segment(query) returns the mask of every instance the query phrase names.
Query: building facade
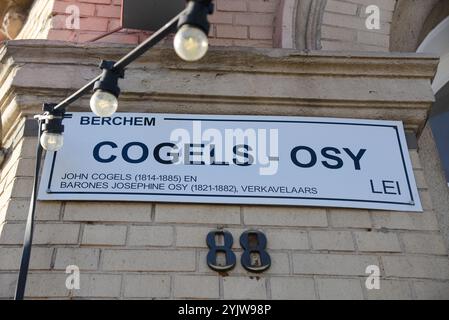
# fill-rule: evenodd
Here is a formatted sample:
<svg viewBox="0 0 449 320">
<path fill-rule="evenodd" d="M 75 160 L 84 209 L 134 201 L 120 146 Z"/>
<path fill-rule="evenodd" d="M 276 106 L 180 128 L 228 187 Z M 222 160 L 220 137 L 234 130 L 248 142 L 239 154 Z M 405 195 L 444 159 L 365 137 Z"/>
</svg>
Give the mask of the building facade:
<svg viewBox="0 0 449 320">
<path fill-rule="evenodd" d="M 216 12 L 211 16 L 210 49 L 203 61 L 185 63 L 175 55 L 170 38 L 127 68 L 126 80 L 121 82 L 120 112 L 229 115 L 299 116 L 403 121 L 409 151 L 423 212 L 409 212 L 321 207 L 102 201 L 39 201 L 26 298 L 38 299 L 449 299 L 449 191 L 444 169 L 447 164 L 443 129 L 448 111 L 449 50 L 448 29 L 449 5 L 445 0 L 216 0 Z M 32 184 L 37 138 L 34 115 L 40 113 L 43 102 L 59 102 L 98 74 L 98 63 L 101 59 L 116 60 L 150 35 L 150 31 L 120 29 L 121 0 L 45 0 L 25 1 L 11 0 L 3 9 L 2 46 L 0 50 L 1 161 L 0 196 L 0 298 L 9 299 L 14 296 Z M 244 231 L 256 229 L 266 234 L 272 265 L 266 272 L 256 274 L 245 270 L 239 262 L 234 269 L 224 273 L 211 270 L 205 261 L 209 251 L 206 242 L 207 233 L 224 228 L 234 236 L 233 250 L 239 260 L 243 251 L 237 240 Z M 67 289 L 67 266 L 77 266 L 80 271 L 80 289 Z M 373 289 L 366 285 L 369 266 L 377 266 L 380 273 L 380 288 Z M 89 112 L 89 96 L 72 103 L 72 112 Z M 118 31 L 94 41 L 114 29 Z"/>
</svg>

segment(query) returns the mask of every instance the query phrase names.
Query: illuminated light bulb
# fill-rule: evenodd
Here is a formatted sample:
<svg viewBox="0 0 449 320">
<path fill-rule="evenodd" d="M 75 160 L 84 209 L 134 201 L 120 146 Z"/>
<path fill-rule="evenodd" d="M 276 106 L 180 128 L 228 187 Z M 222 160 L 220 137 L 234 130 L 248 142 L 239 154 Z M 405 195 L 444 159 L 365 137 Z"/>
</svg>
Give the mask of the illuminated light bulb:
<svg viewBox="0 0 449 320">
<path fill-rule="evenodd" d="M 102 90 L 97 90 L 92 96 L 90 101 L 90 105 L 92 112 L 101 117 L 109 117 L 113 115 L 116 111 L 118 107 L 118 101 L 117 97 L 110 93 Z"/>
<path fill-rule="evenodd" d="M 200 29 L 187 24 L 181 27 L 178 31 L 174 39 L 174 48 L 176 52 L 180 58 L 186 61 L 196 61 L 201 59 L 207 53 L 208 49 L 208 39 L 206 34 Z"/>
<path fill-rule="evenodd" d="M 61 149 L 63 145 L 64 140 L 63 135 L 58 133 L 54 133 L 44 132 L 41 136 L 40 141 L 41 145 L 45 150 L 50 151 L 57 151 Z"/>
</svg>

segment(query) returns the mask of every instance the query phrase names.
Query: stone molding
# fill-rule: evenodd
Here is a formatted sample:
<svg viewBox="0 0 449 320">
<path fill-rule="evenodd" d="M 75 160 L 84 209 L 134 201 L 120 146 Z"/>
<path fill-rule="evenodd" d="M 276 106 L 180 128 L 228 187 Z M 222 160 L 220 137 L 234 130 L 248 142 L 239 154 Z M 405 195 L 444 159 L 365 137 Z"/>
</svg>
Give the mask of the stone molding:
<svg viewBox="0 0 449 320">
<path fill-rule="evenodd" d="M 275 39 L 274 41 L 275 47 L 291 49 L 308 50 L 321 50 L 320 40 L 322 19 L 327 0 L 281 0 L 277 15 L 278 17 L 275 30 Z"/>
<path fill-rule="evenodd" d="M 327 52 L 321 51 L 302 52 L 282 49 L 212 48 L 205 59 L 198 63 L 186 63 L 177 58 L 172 48 L 161 46 L 150 51 L 128 69 L 125 81 L 120 82 L 123 93 L 120 99 L 120 112 L 152 112 L 185 113 L 283 115 L 402 120 L 407 130 L 418 131 L 425 125 L 429 110 L 434 99 L 430 84 L 439 61 L 433 56 L 423 54 Z M 97 44 L 92 45 L 36 40 L 17 40 L 7 42 L 0 50 L 0 103 L 3 132 L 1 137 L 4 143 L 8 138 L 8 133 L 18 118 L 39 113 L 42 102 L 57 102 L 76 90 L 98 74 L 97 66 L 100 59 L 117 59 L 132 48 L 122 45 Z M 72 111 L 88 110 L 89 96 L 74 103 Z"/>
<path fill-rule="evenodd" d="M 422 28 L 432 10 L 439 0 L 414 1 L 406 0 L 398 0 L 392 22 L 390 36 L 390 51 L 405 52 L 415 52 L 418 47 Z"/>
</svg>

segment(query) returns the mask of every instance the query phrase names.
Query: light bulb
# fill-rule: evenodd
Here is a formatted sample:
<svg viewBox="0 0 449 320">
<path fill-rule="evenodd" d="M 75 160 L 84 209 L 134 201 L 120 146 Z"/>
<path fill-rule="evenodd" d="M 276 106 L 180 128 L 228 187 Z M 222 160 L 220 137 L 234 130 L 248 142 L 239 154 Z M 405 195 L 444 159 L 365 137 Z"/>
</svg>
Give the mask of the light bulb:
<svg viewBox="0 0 449 320">
<path fill-rule="evenodd" d="M 118 101 L 117 97 L 110 93 L 102 90 L 97 90 L 92 96 L 90 101 L 90 105 L 92 112 L 101 117 L 109 117 L 113 115 L 116 111 L 118 107 Z"/>
<path fill-rule="evenodd" d="M 187 24 L 184 24 L 178 31 L 174 39 L 174 48 L 179 57 L 187 61 L 196 61 L 201 59 L 206 53 L 208 49 L 208 39 L 206 34 L 200 29 Z"/>
<path fill-rule="evenodd" d="M 64 140 L 62 134 L 45 132 L 41 135 L 40 142 L 41 144 L 44 149 L 48 151 L 57 151 L 61 149 L 63 145 Z"/>
</svg>

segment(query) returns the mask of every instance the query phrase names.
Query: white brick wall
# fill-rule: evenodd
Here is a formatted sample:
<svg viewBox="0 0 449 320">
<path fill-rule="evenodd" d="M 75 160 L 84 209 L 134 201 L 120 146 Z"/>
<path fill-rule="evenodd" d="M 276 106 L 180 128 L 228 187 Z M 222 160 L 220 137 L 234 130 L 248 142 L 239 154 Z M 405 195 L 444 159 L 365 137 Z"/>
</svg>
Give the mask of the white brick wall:
<svg viewBox="0 0 449 320">
<path fill-rule="evenodd" d="M 315 281 L 317 282 L 318 291 L 320 299 L 325 300 L 363 300 L 363 290 L 359 279 L 349 279 L 341 278 L 337 279 L 333 278 L 319 278 Z"/>
<path fill-rule="evenodd" d="M 123 296 L 126 298 L 140 298 L 138 299 L 147 298 L 151 299 L 154 298 L 170 298 L 170 281 L 171 283 L 170 276 L 164 275 L 130 274 L 125 275 L 123 280 L 124 284 L 124 291 Z"/>
<path fill-rule="evenodd" d="M 420 299 L 449 297 L 449 260 L 425 182 L 421 177 L 420 189 L 426 209 L 425 213 L 411 213 L 348 209 L 219 205 L 69 202 L 39 203 L 30 278 L 26 295 L 36 298 L 59 298 L 80 297 L 84 298 L 161 299 L 179 298 L 244 299 Z M 21 169 L 24 176 L 11 181 L 0 197 L 7 197 L 1 210 L 0 247 L 0 298 L 10 298 L 13 294 L 20 258 L 26 214 L 29 199 L 20 193 L 7 191 L 25 187 L 20 181 L 31 173 Z M 250 273 L 241 266 L 239 238 L 243 231 L 254 228 L 263 231 L 268 239 L 268 251 L 272 260 L 272 268 L 261 274 Z M 224 274 L 219 274 L 207 267 L 206 258 L 208 251 L 205 241 L 206 233 L 222 227 L 231 232 L 234 238 L 234 249 L 237 259 L 236 268 Z M 79 266 L 81 273 L 81 290 L 67 290 L 65 268 L 71 264 Z M 381 290 L 369 290 L 365 289 L 366 269 L 370 265 L 380 266 Z M 21 141 L 21 154 L 30 158 L 32 143 Z M 412 150 L 411 156 L 416 172 L 422 172 L 417 152 Z M 14 171 L 21 167 L 8 164 Z"/>
</svg>

